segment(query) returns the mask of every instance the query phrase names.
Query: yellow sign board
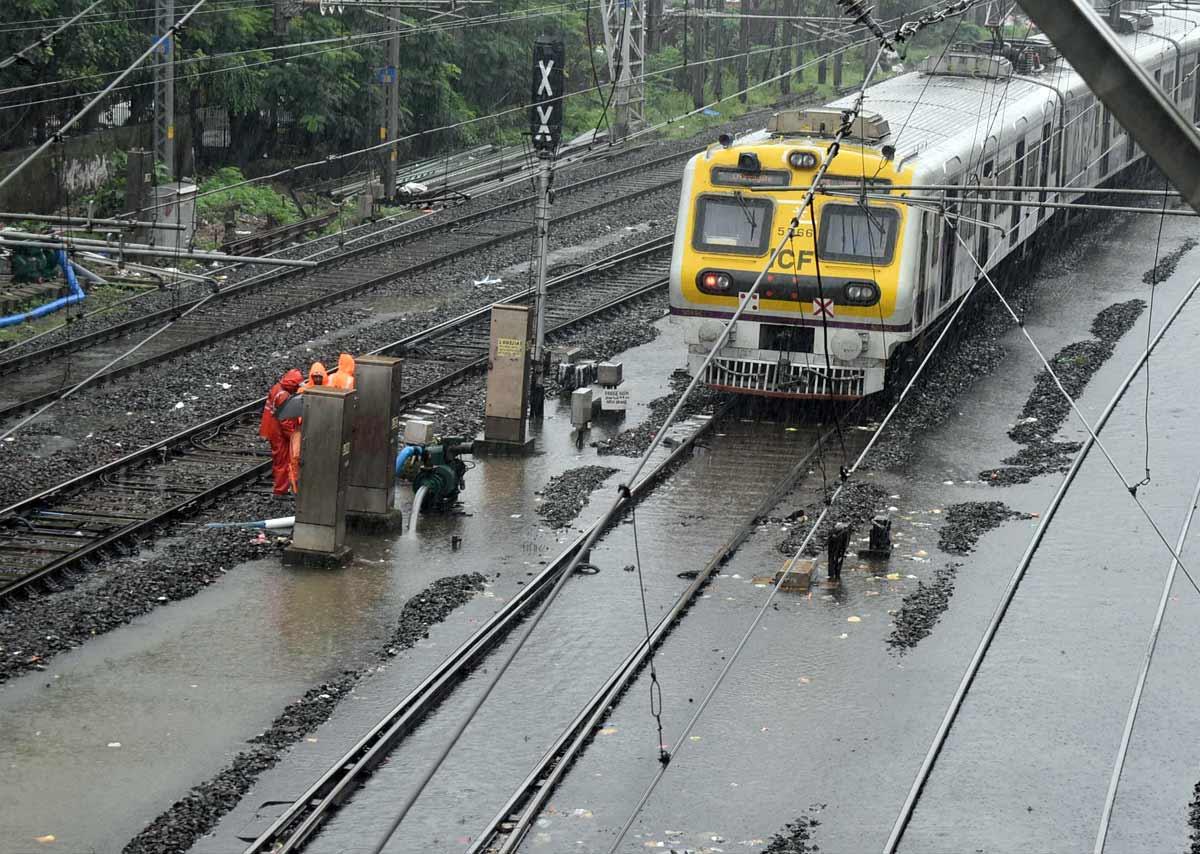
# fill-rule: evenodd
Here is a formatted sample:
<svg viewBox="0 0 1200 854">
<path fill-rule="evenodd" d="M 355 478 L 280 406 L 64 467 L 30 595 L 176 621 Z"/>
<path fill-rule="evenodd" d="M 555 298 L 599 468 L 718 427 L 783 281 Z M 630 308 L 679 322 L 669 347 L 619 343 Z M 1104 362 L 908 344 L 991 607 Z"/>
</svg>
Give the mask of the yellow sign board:
<svg viewBox="0 0 1200 854">
<path fill-rule="evenodd" d="M 511 338 L 501 337 L 497 339 L 496 350 L 496 355 L 500 357 L 507 357 L 518 358 L 522 356 L 524 351 L 524 345 L 522 340 L 518 338 Z"/>
</svg>

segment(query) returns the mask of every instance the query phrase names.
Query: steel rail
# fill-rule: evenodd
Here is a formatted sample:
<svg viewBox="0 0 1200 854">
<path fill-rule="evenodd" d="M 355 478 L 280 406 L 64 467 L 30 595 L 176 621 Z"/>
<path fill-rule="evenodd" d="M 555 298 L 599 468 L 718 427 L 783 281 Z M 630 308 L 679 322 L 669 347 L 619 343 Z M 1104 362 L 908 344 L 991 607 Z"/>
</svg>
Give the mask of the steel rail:
<svg viewBox="0 0 1200 854">
<path fill-rule="evenodd" d="M 245 849 L 244 854 L 284 854 L 297 851 L 340 804 L 354 792 L 363 777 L 380 764 L 403 738 L 417 726 L 425 715 L 470 672 L 549 591 L 587 540 L 607 524 L 604 518 L 591 525 L 517 593 L 478 630 L 435 668 L 431 673 L 300 796 L 276 821 Z M 695 441 L 710 430 L 718 418 L 712 417 L 630 488 L 630 499 L 621 499 L 626 503 L 640 499 L 691 450 Z"/>
<path fill-rule="evenodd" d="M 137 467 L 157 459 L 166 459 L 187 443 L 238 425 L 245 419 L 256 416 L 266 398 L 258 398 L 109 463 L 35 494 L 0 511 L 0 524 L 14 517 L 36 512 L 52 500 L 105 481 L 119 472 Z M 229 479 L 168 506 L 147 518 L 134 521 L 0 587 L 0 604 L 18 592 L 29 588 L 142 531 L 150 529 L 264 474 L 269 469 L 270 461 L 262 461 Z M 566 275 L 553 281 L 551 285 L 556 291 L 608 269 L 668 251 L 672 240 L 664 236 L 613 257 L 608 263 Z M 493 306 L 488 305 L 371 351 L 372 355 L 398 355 L 432 338 L 466 326 L 484 316 Z M 555 325 L 550 332 L 560 333 L 665 287 L 666 278 L 657 278 Z M 402 396 L 402 406 L 411 406 L 465 377 L 486 367 L 487 357 L 486 353 Z M 532 298 L 533 290 L 529 289 L 506 298 L 504 302 Z"/>
<path fill-rule="evenodd" d="M 927 781 L 982 663 L 1042 540 L 1096 440 L 1096 436 L 1104 427 L 1136 376 L 1175 320 L 1200 288 L 1200 279 L 1197 279 L 1183 296 L 1135 362 L 1097 419 L 1048 505 L 1041 515 L 1039 523 L 1013 572 L 956 690 L 923 760 L 882 850 L 886 854 L 894 854 L 910 822 Z"/>
<path fill-rule="evenodd" d="M 237 324 L 191 345 L 184 345 L 153 360 L 129 364 L 100 376 L 98 382 L 107 382 L 167 359 L 185 355 L 200 346 L 242 333 L 259 325 L 353 296 L 402 276 L 420 272 L 463 256 L 530 233 L 531 225 L 470 246 L 333 291 L 299 305 Z M 191 300 L 53 345 L 25 353 L 13 359 L 0 361 L 0 375 L 68 353 L 76 352 L 83 346 L 100 343 L 177 316 L 201 300 Z M 369 244 L 320 260 L 320 269 L 331 267 L 363 254 L 454 231 L 477 221 L 489 219 L 528 205 L 534 197 L 528 196 L 444 222 L 426 226 L 379 243 Z M 559 189 L 557 194 L 566 194 L 676 160 L 694 153 L 687 152 L 667 156 L 571 184 Z M 556 218 L 555 222 L 588 214 L 668 187 L 678 182 L 678 177 L 617 197 L 608 199 Z M 222 290 L 217 300 L 252 291 L 266 284 L 303 277 L 304 273 L 284 272 L 253 278 Z M 58 391 L 50 391 L 0 409 L 0 420 L 52 400 Z"/>
<path fill-rule="evenodd" d="M 809 464 L 820 448 L 836 434 L 836 428 L 829 428 L 768 492 L 728 539 L 716 550 L 703 568 L 649 635 L 638 643 L 563 731 L 469 848 L 466 854 L 509 854 L 517 849 L 565 774 L 582 753 L 596 730 L 642 670 L 651 656 L 686 612 L 717 571 L 737 550 L 756 527 L 756 520 L 767 514 L 807 471 Z M 853 412 L 860 404 L 855 404 L 847 413 Z"/>
</svg>

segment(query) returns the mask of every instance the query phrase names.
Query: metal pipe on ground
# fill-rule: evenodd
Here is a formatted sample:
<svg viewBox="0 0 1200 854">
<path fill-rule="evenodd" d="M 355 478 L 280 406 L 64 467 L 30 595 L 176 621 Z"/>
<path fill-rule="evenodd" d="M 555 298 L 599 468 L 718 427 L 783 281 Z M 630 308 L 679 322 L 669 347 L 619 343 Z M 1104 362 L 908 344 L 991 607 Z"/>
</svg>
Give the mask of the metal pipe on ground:
<svg viewBox="0 0 1200 854">
<path fill-rule="evenodd" d="M 175 231 L 182 231 L 186 228 L 181 224 L 175 223 L 119 219 L 113 218 L 93 218 L 25 213 L 0 212 L 0 220 L 44 222 L 53 224 L 68 225 L 81 225 L 88 229 L 94 226 L 100 226 L 122 228 L 151 228 Z"/>
<path fill-rule="evenodd" d="M 28 246 L 71 251 L 78 249 L 93 251 L 105 251 L 121 255 L 140 257 L 168 257 L 182 259 L 310 268 L 317 267 L 317 262 L 303 260 L 230 255 L 200 251 L 181 251 L 134 244 L 116 245 L 102 241 L 96 241 L 71 238 L 59 240 L 43 235 L 27 235 L 11 232 L 0 232 L 0 245 L 13 247 Z"/>
</svg>

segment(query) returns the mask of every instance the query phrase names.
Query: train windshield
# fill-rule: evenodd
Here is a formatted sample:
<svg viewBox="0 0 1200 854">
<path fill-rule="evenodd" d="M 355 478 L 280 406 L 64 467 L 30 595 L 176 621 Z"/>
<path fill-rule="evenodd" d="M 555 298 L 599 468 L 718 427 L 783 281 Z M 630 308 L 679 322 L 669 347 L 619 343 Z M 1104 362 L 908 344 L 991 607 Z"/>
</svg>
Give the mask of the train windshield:
<svg viewBox="0 0 1200 854">
<path fill-rule="evenodd" d="M 747 197 L 740 193 L 730 195 L 702 196 L 697 200 L 695 232 L 693 243 L 695 249 L 712 252 L 761 255 L 766 251 L 771 227 L 773 204 L 767 199 Z"/>
<path fill-rule="evenodd" d="M 891 261 L 896 241 L 899 219 L 897 212 L 888 208 L 833 204 L 826 204 L 822 209 L 820 221 L 819 257 L 826 260 L 881 265 L 888 265 Z"/>
</svg>

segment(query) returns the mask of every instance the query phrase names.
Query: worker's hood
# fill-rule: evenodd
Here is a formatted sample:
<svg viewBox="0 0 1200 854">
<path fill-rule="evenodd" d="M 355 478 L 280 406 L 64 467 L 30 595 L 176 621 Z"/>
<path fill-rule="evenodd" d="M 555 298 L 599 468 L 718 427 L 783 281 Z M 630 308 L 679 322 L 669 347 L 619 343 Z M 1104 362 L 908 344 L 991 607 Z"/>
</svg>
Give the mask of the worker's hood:
<svg viewBox="0 0 1200 854">
<path fill-rule="evenodd" d="M 348 376 L 354 376 L 356 367 L 356 363 L 354 359 L 350 354 L 342 353 L 339 356 L 337 369 L 339 373 Z"/>
<path fill-rule="evenodd" d="M 328 372 L 322 362 L 313 362 L 310 367 L 308 379 L 310 384 L 314 386 L 319 385 L 325 385 L 328 378 Z"/>
<path fill-rule="evenodd" d="M 303 374 L 297 369 L 291 369 L 285 373 L 281 379 L 280 384 L 282 388 L 290 393 L 295 393 L 303 381 Z"/>
</svg>

